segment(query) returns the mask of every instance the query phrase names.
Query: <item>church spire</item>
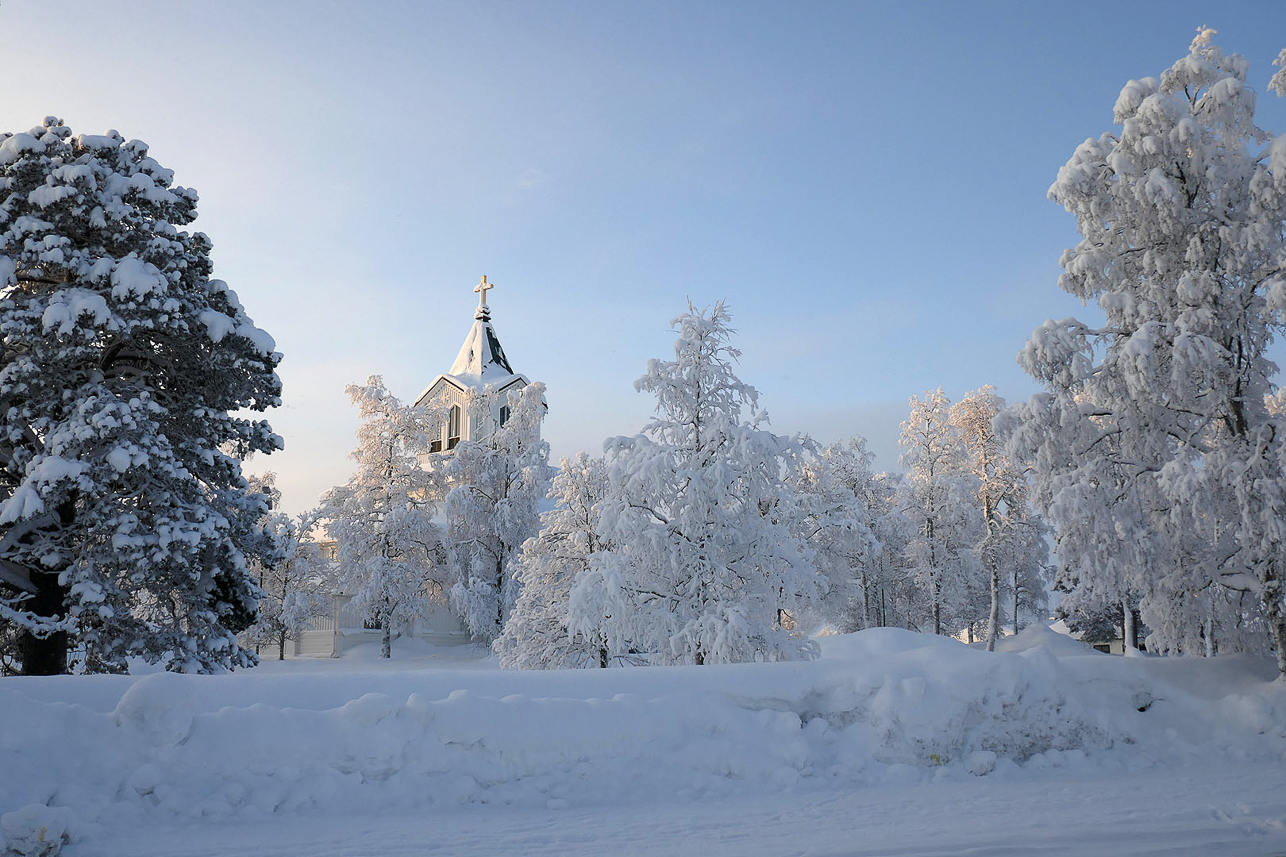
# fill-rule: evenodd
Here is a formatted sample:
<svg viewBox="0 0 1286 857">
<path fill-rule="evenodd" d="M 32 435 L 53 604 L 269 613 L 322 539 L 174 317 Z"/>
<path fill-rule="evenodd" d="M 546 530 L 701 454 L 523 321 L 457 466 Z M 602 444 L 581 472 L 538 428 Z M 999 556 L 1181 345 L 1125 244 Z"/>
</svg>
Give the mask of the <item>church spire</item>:
<svg viewBox="0 0 1286 857">
<path fill-rule="evenodd" d="M 449 371 L 438 376 L 416 399 L 417 406 L 434 401 L 462 407 L 467 403 L 463 397 L 468 390 L 480 391 L 487 387 L 502 392 L 523 387 L 529 383 L 529 379 L 513 370 L 501 346 L 491 321 L 490 309 L 487 302 L 487 293 L 496 287 L 484 275 L 473 289 L 479 296 L 472 325 Z M 499 411 L 491 416 L 497 424 L 503 424 L 505 417 Z M 477 426 L 468 426 L 466 436 L 472 438 Z"/>
<path fill-rule="evenodd" d="M 475 321 L 449 373 L 472 385 L 480 386 L 484 383 L 493 383 L 501 377 L 515 374 L 506 357 L 491 322 L 490 310 L 486 302 L 486 292 L 496 287 L 483 274 L 480 283 L 472 290 L 480 295 L 479 302 L 475 312 Z"/>
</svg>

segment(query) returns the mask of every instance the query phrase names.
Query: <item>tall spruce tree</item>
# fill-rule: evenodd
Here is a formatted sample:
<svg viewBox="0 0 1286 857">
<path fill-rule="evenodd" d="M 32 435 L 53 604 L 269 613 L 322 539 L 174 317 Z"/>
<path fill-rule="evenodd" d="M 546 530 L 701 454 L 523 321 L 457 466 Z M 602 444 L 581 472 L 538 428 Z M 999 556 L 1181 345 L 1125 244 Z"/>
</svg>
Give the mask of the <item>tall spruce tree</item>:
<svg viewBox="0 0 1286 857">
<path fill-rule="evenodd" d="M 150 157 L 146 144 L 117 135 L 78 136 L 52 116 L 30 132 L 0 135 L 0 563 L 0 577 L 16 595 L 0 603 L 0 622 L 21 628 L 21 667 L 28 674 L 123 670 L 130 655 L 163 662 L 172 670 L 205 672 L 255 663 L 235 638 L 254 618 L 257 590 L 246 574 L 248 553 L 272 562 L 277 546 L 258 526 L 267 511 L 264 496 L 248 490 L 239 462 L 254 451 L 270 452 L 282 445 L 267 423 L 240 415 L 280 404 L 275 343 L 252 322 L 227 284 L 211 278 L 210 241 L 204 234 L 182 229 L 196 218 L 197 193 L 173 184 L 173 174 Z"/>
</svg>

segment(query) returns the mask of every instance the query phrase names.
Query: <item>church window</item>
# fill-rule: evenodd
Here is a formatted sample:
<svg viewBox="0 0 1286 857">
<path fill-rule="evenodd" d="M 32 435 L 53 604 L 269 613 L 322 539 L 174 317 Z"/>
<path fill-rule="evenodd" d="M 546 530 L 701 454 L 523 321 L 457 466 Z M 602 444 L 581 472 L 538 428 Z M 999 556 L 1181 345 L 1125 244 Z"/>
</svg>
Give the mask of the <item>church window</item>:
<svg viewBox="0 0 1286 857">
<path fill-rule="evenodd" d="M 457 405 L 453 405 L 450 409 L 448 423 L 448 449 L 453 449 L 458 443 L 460 439 L 461 429 L 461 408 Z"/>
<path fill-rule="evenodd" d="M 510 416 L 510 407 L 508 404 L 500 406 L 498 424 L 503 427 L 507 422 Z"/>
</svg>

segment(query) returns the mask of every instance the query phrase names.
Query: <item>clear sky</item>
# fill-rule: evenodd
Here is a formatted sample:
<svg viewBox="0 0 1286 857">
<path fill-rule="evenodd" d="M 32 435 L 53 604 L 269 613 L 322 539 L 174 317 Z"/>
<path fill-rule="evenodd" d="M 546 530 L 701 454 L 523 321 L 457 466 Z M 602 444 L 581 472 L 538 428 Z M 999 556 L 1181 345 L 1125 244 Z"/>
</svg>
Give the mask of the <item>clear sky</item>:
<svg viewBox="0 0 1286 857">
<path fill-rule="evenodd" d="M 1217 28 L 1216 44 L 1250 59 L 1261 128 L 1286 132 L 1286 102 L 1263 91 L 1286 37 L 1286 2 L 865 3 L 779 2 L 162 2 L 0 2 L 0 130 L 24 131 L 52 113 L 83 134 L 111 129 L 148 142 L 156 158 L 202 195 L 197 227 L 213 238 L 215 267 L 283 352 L 284 407 L 268 414 L 287 450 L 249 465 L 278 472 L 288 510 L 299 512 L 348 475 L 357 419 L 342 388 L 377 373 L 406 401 L 449 367 L 470 325 L 482 273 L 498 285 L 488 296 L 498 334 L 515 369 L 548 385 L 547 437 L 556 456 L 600 449 L 604 437 L 637 432 L 653 404 L 631 386 L 651 358 L 671 354 L 669 322 L 687 306 L 726 299 L 738 328 L 742 379 L 757 386 L 777 432 L 806 431 L 824 441 L 865 434 L 884 469 L 896 467 L 896 438 L 909 396 L 941 385 L 953 399 L 988 382 L 1013 401 L 1036 390 L 1014 361 L 1029 332 L 1047 318 L 1088 313 L 1056 287 L 1059 254 L 1077 240 L 1072 218 L 1044 197 L 1059 168 L 1083 139 L 1111 130 L 1112 103 L 1127 79 L 1158 75 L 1183 54 L 1200 24 Z"/>
</svg>

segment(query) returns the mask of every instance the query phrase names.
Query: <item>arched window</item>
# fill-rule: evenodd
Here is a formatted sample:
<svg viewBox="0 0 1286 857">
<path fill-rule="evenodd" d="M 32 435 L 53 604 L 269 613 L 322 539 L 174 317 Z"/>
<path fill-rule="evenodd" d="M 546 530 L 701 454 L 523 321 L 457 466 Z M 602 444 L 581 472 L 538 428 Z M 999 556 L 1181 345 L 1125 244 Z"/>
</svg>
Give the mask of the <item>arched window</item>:
<svg viewBox="0 0 1286 857">
<path fill-rule="evenodd" d="M 499 426 L 504 426 L 507 422 L 510 416 L 510 407 L 508 404 L 500 406 L 498 422 Z"/>
</svg>

